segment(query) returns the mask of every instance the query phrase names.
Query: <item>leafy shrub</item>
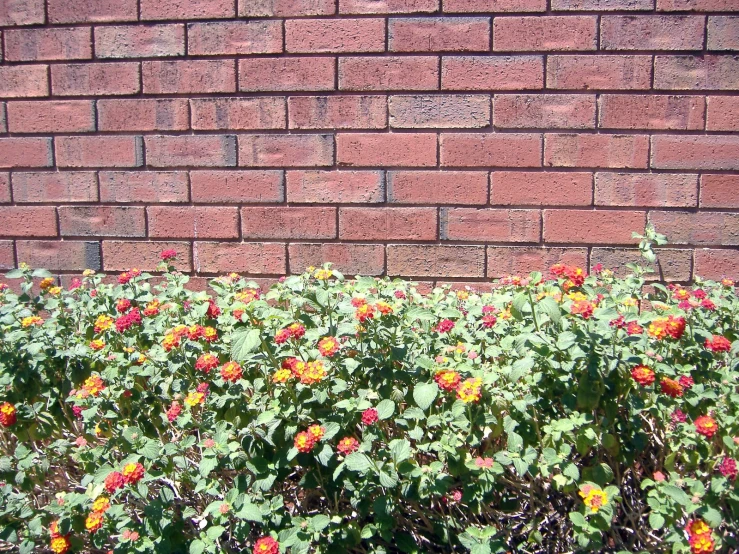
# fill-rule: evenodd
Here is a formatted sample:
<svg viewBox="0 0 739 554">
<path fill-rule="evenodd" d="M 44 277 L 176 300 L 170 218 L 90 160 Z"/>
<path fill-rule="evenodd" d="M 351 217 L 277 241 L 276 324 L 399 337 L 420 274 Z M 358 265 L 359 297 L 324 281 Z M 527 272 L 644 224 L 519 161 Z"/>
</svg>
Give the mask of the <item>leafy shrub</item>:
<svg viewBox="0 0 739 554">
<path fill-rule="evenodd" d="M 64 291 L 42 270 L 19 269 L 7 277 L 21 279 L 20 295 L 7 288 L 0 292 L 0 535 L 23 552 L 205 552 L 304 553 L 645 551 L 708 552 L 736 547 L 739 506 L 736 461 L 739 439 L 736 321 L 739 305 L 732 281 L 699 283 L 693 288 L 654 284 L 651 295 L 643 295 L 643 271 L 622 279 L 603 269 L 588 277 L 581 269 L 556 265 L 545 280 L 540 273 L 501 280 L 491 295 L 438 288 L 423 296 L 407 281 L 360 277 L 350 282 L 329 266 L 285 279 L 265 292 L 235 274 L 212 281 L 212 293 L 187 291 L 188 278 L 168 266 L 175 253 L 165 251 L 161 278 L 131 270 L 109 285 L 91 271 Z"/>
</svg>

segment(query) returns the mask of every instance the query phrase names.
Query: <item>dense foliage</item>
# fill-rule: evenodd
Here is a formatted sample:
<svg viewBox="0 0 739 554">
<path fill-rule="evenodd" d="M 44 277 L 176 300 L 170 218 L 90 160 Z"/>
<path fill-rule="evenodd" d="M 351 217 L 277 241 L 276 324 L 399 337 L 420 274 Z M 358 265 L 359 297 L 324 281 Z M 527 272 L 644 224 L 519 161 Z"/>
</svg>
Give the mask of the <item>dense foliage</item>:
<svg viewBox="0 0 739 554">
<path fill-rule="evenodd" d="M 21 280 L 18 291 L 0 286 L 0 538 L 22 552 L 142 552 L 367 553 L 635 551 L 705 553 L 738 547 L 739 505 L 736 460 L 739 455 L 738 300 L 733 282 L 700 282 L 690 287 L 653 285 L 647 297 L 642 269 L 623 279 L 601 268 L 589 276 L 581 269 L 556 265 L 548 273 L 504 279 L 488 294 L 438 288 L 423 296 L 407 281 L 360 277 L 350 282 L 328 266 L 282 280 L 266 292 L 235 274 L 212 281 L 209 293 L 186 290 L 187 277 L 171 269 L 174 252 L 163 252 L 162 277 L 131 270 L 109 285 L 91 271 L 64 290 L 45 271 L 22 268 L 7 276 Z"/>
</svg>

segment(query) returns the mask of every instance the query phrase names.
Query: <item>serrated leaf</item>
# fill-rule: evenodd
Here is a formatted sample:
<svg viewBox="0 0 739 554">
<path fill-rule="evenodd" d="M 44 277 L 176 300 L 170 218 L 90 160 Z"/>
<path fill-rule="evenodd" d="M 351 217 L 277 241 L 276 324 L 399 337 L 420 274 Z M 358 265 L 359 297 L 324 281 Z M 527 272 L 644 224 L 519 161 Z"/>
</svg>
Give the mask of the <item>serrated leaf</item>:
<svg viewBox="0 0 739 554">
<path fill-rule="evenodd" d="M 680 504 L 684 506 L 688 506 L 691 502 L 689 496 L 683 490 L 676 486 L 672 485 L 665 485 L 662 489 L 667 495 Z"/>
<path fill-rule="evenodd" d="M 344 462 L 345 466 L 352 471 L 354 471 L 362 473 L 373 467 L 373 464 L 369 457 L 363 453 L 359 452 L 355 452 L 347 456 Z"/>
<path fill-rule="evenodd" d="M 409 441 L 405 439 L 396 439 L 390 443 L 391 454 L 393 458 L 393 461 L 397 464 L 403 461 L 408 459 L 411 455 L 411 446 Z"/>
<path fill-rule="evenodd" d="M 215 469 L 218 465 L 218 460 L 215 458 L 203 458 L 199 465 L 199 471 L 201 476 L 206 477 L 210 474 L 211 471 Z"/>
<path fill-rule="evenodd" d="M 570 512 L 569 517 L 575 526 L 582 528 L 587 527 L 587 522 L 585 518 L 581 513 L 577 512 Z"/>
<path fill-rule="evenodd" d="M 160 456 L 160 447 L 158 443 L 154 441 L 149 441 L 141 448 L 140 452 L 143 456 L 150 460 L 157 460 Z"/>
<path fill-rule="evenodd" d="M 268 410 L 263 412 L 258 416 L 256 421 L 257 425 L 262 425 L 270 422 L 275 419 L 275 415 L 272 410 Z"/>
<path fill-rule="evenodd" d="M 261 343 L 261 333 L 259 329 L 246 329 L 234 331 L 232 335 L 231 354 L 231 358 L 233 361 L 240 362 L 246 360 L 248 355 Z"/>
<path fill-rule="evenodd" d="M 206 532 L 207 537 L 211 540 L 215 541 L 227 530 L 223 526 L 217 525 L 219 526 L 214 526 L 209 528 Z"/>
<path fill-rule="evenodd" d="M 566 476 L 575 481 L 578 481 L 580 478 L 580 472 L 576 464 L 570 463 L 566 465 L 565 464 L 562 474 Z"/>
<path fill-rule="evenodd" d="M 393 414 L 395 410 L 395 404 L 392 400 L 386 399 L 380 402 L 376 407 L 377 412 L 379 420 L 384 420 L 390 418 Z"/>
<path fill-rule="evenodd" d="M 536 304 L 550 319 L 555 325 L 559 324 L 561 320 L 561 310 L 559 305 L 552 297 L 546 296 Z"/>
<path fill-rule="evenodd" d="M 660 513 L 652 512 L 649 516 L 649 523 L 652 529 L 657 530 L 661 529 L 665 523 L 665 519 Z"/>
<path fill-rule="evenodd" d="M 257 505 L 247 501 L 244 504 L 236 514 L 235 513 L 236 517 L 249 521 L 253 521 L 259 523 L 261 523 L 263 519 L 262 513 L 261 512 Z"/>
<path fill-rule="evenodd" d="M 379 473 L 379 480 L 382 487 L 388 488 L 392 488 L 396 486 L 398 482 L 398 479 L 395 475 L 381 471 Z"/>
<path fill-rule="evenodd" d="M 414 387 L 413 394 L 413 399 L 420 409 L 425 411 L 432 405 L 438 394 L 439 389 L 436 383 L 419 383 Z"/>
<path fill-rule="evenodd" d="M 320 532 L 324 530 L 330 523 L 330 518 L 324 515 L 320 514 L 315 516 L 311 520 L 311 525 L 316 532 Z"/>
</svg>

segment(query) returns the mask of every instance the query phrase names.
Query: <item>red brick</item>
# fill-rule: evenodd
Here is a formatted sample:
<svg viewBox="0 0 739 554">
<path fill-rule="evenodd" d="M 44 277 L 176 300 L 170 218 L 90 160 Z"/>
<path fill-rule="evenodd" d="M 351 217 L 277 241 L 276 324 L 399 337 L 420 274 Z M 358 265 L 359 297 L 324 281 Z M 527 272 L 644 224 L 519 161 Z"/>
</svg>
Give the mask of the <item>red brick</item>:
<svg viewBox="0 0 739 554">
<path fill-rule="evenodd" d="M 233 0 L 140 0 L 141 20 L 190 19 L 228 18 L 235 16 L 235 4 Z"/>
<path fill-rule="evenodd" d="M 339 14 L 386 14 L 409 13 L 429 13 L 437 11 L 440 5 L 440 0 L 339 0 Z"/>
<path fill-rule="evenodd" d="M 51 271 L 68 270 L 81 270 L 88 269 L 101 270 L 100 242 L 70 241 L 47 241 L 17 240 L 16 245 L 19 261 L 27 263 L 32 267 L 41 267 Z"/>
<path fill-rule="evenodd" d="M 85 0 L 48 0 L 48 15 L 50 23 L 78 23 L 103 22 L 134 21 L 138 19 L 138 10 L 136 0 L 96 0 L 92 2 Z"/>
<path fill-rule="evenodd" d="M 155 171 L 137 172 L 123 172 L 99 171 L 100 197 L 102 202 L 130 203 L 147 202 L 163 203 L 182 202 L 187 202 L 189 198 L 188 191 L 188 178 L 186 172 L 159 172 Z"/>
<path fill-rule="evenodd" d="M 559 167 L 580 167 L 587 168 L 594 167 L 617 168 L 648 168 L 649 137 L 645 135 L 597 135 L 575 134 L 547 134 L 545 139 L 544 165 Z"/>
<path fill-rule="evenodd" d="M 488 173 L 481 171 L 392 171 L 387 173 L 387 192 L 388 202 L 400 204 L 486 204 L 488 196 Z"/>
<path fill-rule="evenodd" d="M 193 245 L 195 271 L 199 273 L 221 273 L 236 272 L 250 274 L 269 274 L 284 275 L 287 271 L 286 248 L 284 244 L 278 243 L 239 243 L 217 242 L 201 242 L 197 241 Z"/>
<path fill-rule="evenodd" d="M 389 20 L 388 35 L 388 50 L 398 52 L 485 52 L 490 50 L 491 42 L 491 28 L 490 19 L 486 17 L 426 17 L 422 18 L 394 18 Z"/>
<path fill-rule="evenodd" d="M 218 129 L 229 130 L 274 129 L 285 129 L 287 117 L 286 112 L 285 99 L 280 97 L 263 97 L 261 98 L 226 98 L 190 99 L 192 114 L 192 128 L 196 130 L 214 130 Z"/>
<path fill-rule="evenodd" d="M 67 27 L 63 28 L 46 28 L 15 30 L 5 31 L 5 60 L 10 61 L 58 60 L 79 59 L 90 59 L 92 55 L 91 29 L 80 27 Z"/>
<path fill-rule="evenodd" d="M 392 276 L 431 277 L 455 278 L 468 277 L 483 277 L 485 272 L 485 246 L 439 245 L 391 245 L 387 245 L 387 273 Z"/>
<path fill-rule="evenodd" d="M 208 167 L 231 166 L 236 166 L 236 138 L 232 135 L 215 135 L 211 136 L 203 135 L 186 135 L 182 136 L 145 136 L 146 155 L 147 163 L 155 167 L 169 167 L 192 166 Z"/>
<path fill-rule="evenodd" d="M 181 24 L 158 24 L 160 25 L 111 26 L 96 27 L 94 31 L 95 47 L 95 53 L 97 58 L 127 58 L 181 56 L 185 54 L 185 26 Z"/>
<path fill-rule="evenodd" d="M 632 244 L 637 241 L 631 237 L 632 232 L 642 232 L 646 222 L 646 212 L 613 210 L 603 211 L 558 209 L 557 210 L 543 210 L 544 222 L 544 228 L 543 237 L 545 242 L 560 243 L 617 244 Z"/>
<path fill-rule="evenodd" d="M 7 237 L 57 237 L 57 220 L 56 209 L 52 207 L 4 206 L 0 206 L 0 236 Z"/>
<path fill-rule="evenodd" d="M 701 176 L 700 193 L 700 207 L 705 208 L 739 208 L 739 175 L 705 174 Z"/>
<path fill-rule="evenodd" d="M 261 91 L 319 91 L 334 90 L 336 69 L 335 64 L 335 59 L 331 57 L 292 57 L 288 58 L 259 58 L 239 60 L 239 90 L 248 92 Z"/>
<path fill-rule="evenodd" d="M 335 0 L 239 0 L 239 6 L 238 15 L 242 17 L 294 17 L 324 15 L 330 15 L 335 13 Z"/>
<path fill-rule="evenodd" d="M 383 275 L 385 267 L 384 256 L 385 249 L 384 245 L 375 244 L 293 243 L 288 246 L 290 272 L 294 274 L 304 271 L 308 267 L 320 267 L 326 262 L 332 262 L 333 268 L 348 276 L 363 275 Z"/>
<path fill-rule="evenodd" d="M 234 60 L 185 60 L 181 61 L 146 61 L 142 63 L 142 71 L 144 92 L 148 94 L 175 94 L 196 93 L 235 92 L 236 87 L 235 64 Z"/>
<path fill-rule="evenodd" d="M 0 102 L 0 132 L 4 133 L 7 132 L 6 108 L 6 102 Z"/>
<path fill-rule="evenodd" d="M 12 177 L 13 195 L 15 201 L 21 203 L 44 202 L 93 202 L 98 200 L 97 182 L 95 172 L 70 172 L 14 173 Z"/>
<path fill-rule="evenodd" d="M 245 207 L 241 209 L 242 233 L 244 238 L 269 239 L 331 239 L 336 238 L 336 208 L 330 207 Z"/>
<path fill-rule="evenodd" d="M 702 57 L 688 56 L 655 56 L 654 83 L 654 89 L 677 90 L 739 90 L 739 56 L 725 55 L 706 55 Z"/>
<path fill-rule="evenodd" d="M 239 234 L 238 208 L 234 207 L 150 206 L 147 211 L 149 237 L 156 238 L 191 238 L 220 239 L 237 238 Z"/>
<path fill-rule="evenodd" d="M 547 57 L 547 88 L 556 89 L 575 89 L 616 90 L 649 89 L 651 85 L 652 65 L 652 57 L 635 55 L 622 56 L 612 55 L 553 55 Z"/>
<path fill-rule="evenodd" d="M 707 33 L 707 46 L 709 50 L 739 50 L 739 16 L 708 16 Z"/>
<path fill-rule="evenodd" d="M 552 9 L 557 11 L 562 10 L 586 10 L 601 11 L 624 10 L 644 10 L 651 11 L 654 7 L 654 0 L 552 0 Z"/>
<path fill-rule="evenodd" d="M 332 135 L 239 135 L 239 165 L 250 167 L 292 167 L 331 166 L 334 162 L 334 140 Z"/>
<path fill-rule="evenodd" d="M 56 162 L 59 167 L 138 167 L 143 164 L 142 151 L 142 142 L 140 137 L 132 136 L 98 136 L 92 137 L 68 136 L 68 137 L 55 137 Z"/>
<path fill-rule="evenodd" d="M 387 100 L 385 96 L 350 95 L 352 96 L 293 96 L 288 99 L 289 125 L 290 129 L 381 129 L 387 127 Z"/>
<path fill-rule="evenodd" d="M 338 165 L 361 166 L 381 166 L 386 167 L 409 166 L 423 167 L 437 165 L 437 136 L 433 133 L 378 133 L 364 134 L 360 133 L 342 134 L 336 134 L 337 146 L 337 161 Z"/>
<path fill-rule="evenodd" d="M 512 94 L 510 95 L 496 95 L 494 102 L 494 126 L 501 128 L 548 128 L 552 129 L 567 128 L 574 128 L 578 129 L 595 127 L 596 102 L 594 95 L 583 95 L 549 94 L 545 95 L 525 94 Z"/>
<path fill-rule="evenodd" d="M 190 171 L 190 177 L 192 193 L 192 201 L 196 203 L 259 203 L 280 202 L 284 201 L 284 180 L 282 171 L 270 170 L 264 171 L 236 170 L 230 171 L 212 170 Z"/>
<path fill-rule="evenodd" d="M 517 12 L 544 12 L 547 8 L 546 0 L 443 0 L 443 11 L 446 13 L 494 13 Z"/>
<path fill-rule="evenodd" d="M 473 167 L 478 166 L 505 167 L 541 167 L 542 139 L 542 134 L 496 133 L 441 133 L 440 138 L 441 166 Z"/>
<path fill-rule="evenodd" d="M 497 52 L 514 51 L 563 51 L 596 50 L 597 38 L 597 16 L 510 16 L 510 17 L 494 17 L 493 44 L 493 50 Z"/>
<path fill-rule="evenodd" d="M 285 24 L 285 47 L 287 52 L 302 53 L 339 53 L 362 52 L 381 52 L 385 50 L 385 20 L 378 18 L 364 18 L 362 19 L 305 19 L 287 20 Z"/>
<path fill-rule="evenodd" d="M 703 50 L 705 16 L 640 15 L 616 16 L 606 15 L 601 18 L 601 37 L 600 48 L 604 50 Z"/>
<path fill-rule="evenodd" d="M 669 169 L 728 170 L 739 170 L 739 136 L 701 136 L 661 135 L 652 137 L 652 155 L 651 164 L 652 168 Z"/>
<path fill-rule="evenodd" d="M 437 208 L 339 208 L 339 240 L 435 240 L 437 236 Z"/>
<path fill-rule="evenodd" d="M 390 118 L 390 126 L 396 128 L 477 128 L 489 126 L 491 121 L 491 97 L 487 95 L 416 95 L 414 96 L 391 96 L 388 103 Z"/>
<path fill-rule="evenodd" d="M 712 245 L 727 245 L 734 246 L 739 245 L 739 214 L 735 213 L 707 212 L 700 213 L 671 211 L 667 212 L 653 211 L 649 215 L 649 219 L 661 233 L 667 236 L 671 244 Z"/>
<path fill-rule="evenodd" d="M 293 203 L 376 203 L 384 201 L 384 180 L 382 171 L 312 171 L 299 170 L 287 172 L 287 201 Z"/>
<path fill-rule="evenodd" d="M 48 65 L 23 65 L 21 66 L 0 66 L 0 97 L 7 98 L 13 98 L 18 97 L 23 98 L 49 96 L 48 71 Z"/>
<path fill-rule="evenodd" d="M 599 100 L 599 127 L 614 129 L 641 129 L 702 130 L 704 126 L 705 112 L 705 102 L 702 96 L 602 95 Z"/>
<path fill-rule="evenodd" d="M 551 205 L 584 206 L 592 204 L 593 188 L 593 179 L 591 173 L 583 172 L 520 172 L 499 171 L 491 173 L 491 194 L 490 203 L 494 205 L 531 205 L 540 206 Z"/>
<path fill-rule="evenodd" d="M 174 99 L 108 99 L 98 100 L 97 104 L 98 116 L 98 128 L 102 131 L 146 131 L 169 130 L 187 130 L 189 126 L 189 111 L 188 100 L 183 98 Z"/>
<path fill-rule="evenodd" d="M 53 164 L 52 147 L 52 142 L 50 138 L 0 138 L 0 168 L 27 167 L 49 167 Z"/>
<path fill-rule="evenodd" d="M 689 250 L 673 249 L 660 249 L 656 250 L 658 256 L 659 266 L 662 271 L 661 276 L 658 270 L 645 276 L 647 280 L 663 279 L 667 281 L 689 281 L 691 277 L 692 258 L 693 252 Z M 638 249 L 600 248 L 593 248 L 591 255 L 591 267 L 599 263 L 605 268 L 612 270 L 618 275 L 625 277 L 632 274 L 632 270 L 626 267 L 626 264 L 635 264 L 643 266 L 648 265 Z"/>
<path fill-rule="evenodd" d="M 181 271 L 192 271 L 192 263 L 191 248 L 189 242 L 175 242 L 171 241 L 165 242 L 123 241 L 103 241 L 102 246 L 104 258 L 104 271 L 127 271 L 132 268 L 138 268 L 143 271 L 155 271 L 162 261 L 160 255 L 162 251 L 171 249 L 176 251 L 178 255 L 175 267 Z"/>
<path fill-rule="evenodd" d="M 739 131 L 739 97 L 735 96 L 709 96 L 707 99 L 707 122 L 706 129 L 710 131 Z"/>
<path fill-rule="evenodd" d="M 51 70 L 52 91 L 54 95 L 75 96 L 127 95 L 140 92 L 141 86 L 139 76 L 139 63 L 91 63 L 86 64 L 52 65 Z"/>
<path fill-rule="evenodd" d="M 0 26 L 7 26 L 39 24 L 44 23 L 45 19 L 44 0 L 6 0 L 0 3 Z"/>
<path fill-rule="evenodd" d="M 694 275 L 699 276 L 704 279 L 711 279 L 718 280 L 725 278 L 739 279 L 739 249 L 720 250 L 714 249 L 696 249 L 694 253 Z"/>
<path fill-rule="evenodd" d="M 10 132 L 19 133 L 42 133 L 95 131 L 95 125 L 94 105 L 92 101 L 16 101 L 8 103 L 8 115 Z"/>
<path fill-rule="evenodd" d="M 13 241 L 7 240 L 3 241 L 0 241 L 0 269 L 11 269 L 15 267 L 15 261 L 14 248 Z"/>
<path fill-rule="evenodd" d="M 588 252 L 587 248 L 554 248 L 534 246 L 519 246 L 513 247 L 487 246 L 487 277 L 492 278 L 499 278 L 512 275 L 527 276 L 532 272 L 539 272 L 546 275 L 553 264 L 560 263 L 583 268 L 587 268 L 587 258 Z"/>
<path fill-rule="evenodd" d="M 11 188 L 10 173 L 0 173 L 0 203 L 11 203 Z"/>
<path fill-rule="evenodd" d="M 58 208 L 59 213 L 61 236 L 95 236 L 144 237 L 146 232 L 145 211 L 143 207 L 76 206 L 75 206 L 62 206 Z"/>
<path fill-rule="evenodd" d="M 737 11 L 735 0 L 657 0 L 657 10 L 662 11 L 683 11 L 687 10 L 694 11 Z"/>
<path fill-rule="evenodd" d="M 505 90 L 513 90 L 517 91 L 542 88 L 544 83 L 543 78 L 543 68 L 544 64 L 542 56 L 498 56 L 492 57 L 458 56 L 442 57 L 442 90 L 482 90 L 486 91 Z"/>
<path fill-rule="evenodd" d="M 646 207 L 697 207 L 698 176 L 693 174 L 656 174 L 634 173 L 597 173 L 595 179 L 595 205 L 609 206 Z"/>
<path fill-rule="evenodd" d="M 282 25 L 280 21 L 238 21 L 234 22 L 194 23 L 188 24 L 188 55 L 227 55 L 279 53 L 283 50 L 282 46 L 283 36 Z"/>
<path fill-rule="evenodd" d="M 339 89 L 344 90 L 436 90 L 439 86 L 439 75 L 438 58 L 429 56 L 388 56 L 386 57 L 362 57 L 340 58 L 339 63 Z"/>
<path fill-rule="evenodd" d="M 455 208 L 442 208 L 440 216 L 440 239 L 445 240 L 453 240 L 499 242 L 536 242 L 540 241 L 541 216 L 539 210 Z"/>
</svg>

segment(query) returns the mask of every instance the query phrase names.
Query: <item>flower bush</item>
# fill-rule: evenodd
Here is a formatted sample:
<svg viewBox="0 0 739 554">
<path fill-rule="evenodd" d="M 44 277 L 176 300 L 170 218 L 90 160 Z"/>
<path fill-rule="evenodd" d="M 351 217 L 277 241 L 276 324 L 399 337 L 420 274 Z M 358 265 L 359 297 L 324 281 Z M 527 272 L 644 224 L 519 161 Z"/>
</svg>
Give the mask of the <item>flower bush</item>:
<svg viewBox="0 0 739 554">
<path fill-rule="evenodd" d="M 22 552 L 276 553 L 596 552 L 717 552 L 738 547 L 739 505 L 736 459 L 739 455 L 738 302 L 733 282 L 698 282 L 692 287 L 653 285 L 647 294 L 642 268 L 626 278 L 557 264 L 548 273 L 503 279 L 487 294 L 438 288 L 423 296 L 407 281 L 360 277 L 350 282 L 329 266 L 284 279 L 265 292 L 236 274 L 213 280 L 209 292 L 188 291 L 188 277 L 172 270 L 173 251 L 163 252 L 163 274 L 155 277 L 132 268 L 110 285 L 92 271 L 63 290 L 47 272 L 24 267 L 7 275 L 20 281 L 19 292 L 0 285 L 0 539 Z"/>
</svg>

